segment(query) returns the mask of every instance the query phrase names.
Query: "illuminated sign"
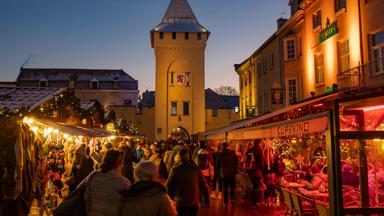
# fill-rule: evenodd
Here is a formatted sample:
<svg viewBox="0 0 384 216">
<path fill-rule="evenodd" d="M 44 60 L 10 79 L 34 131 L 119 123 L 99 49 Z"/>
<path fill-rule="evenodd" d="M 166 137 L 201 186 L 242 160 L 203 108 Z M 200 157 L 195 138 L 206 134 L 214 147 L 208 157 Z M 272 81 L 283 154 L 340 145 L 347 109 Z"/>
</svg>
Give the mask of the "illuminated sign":
<svg viewBox="0 0 384 216">
<path fill-rule="evenodd" d="M 310 125 L 309 121 L 304 121 L 306 122 L 300 122 L 292 124 L 284 125 L 286 126 L 277 127 L 277 135 L 280 136 L 288 136 L 296 134 L 301 134 L 308 133 L 310 130 Z"/>
<path fill-rule="evenodd" d="M 327 23 L 324 29 L 322 29 L 319 35 L 319 42 L 322 43 L 328 39 L 332 37 L 338 33 L 337 22 L 335 21 L 331 23 L 329 23 L 329 19 L 327 19 Z"/>
</svg>

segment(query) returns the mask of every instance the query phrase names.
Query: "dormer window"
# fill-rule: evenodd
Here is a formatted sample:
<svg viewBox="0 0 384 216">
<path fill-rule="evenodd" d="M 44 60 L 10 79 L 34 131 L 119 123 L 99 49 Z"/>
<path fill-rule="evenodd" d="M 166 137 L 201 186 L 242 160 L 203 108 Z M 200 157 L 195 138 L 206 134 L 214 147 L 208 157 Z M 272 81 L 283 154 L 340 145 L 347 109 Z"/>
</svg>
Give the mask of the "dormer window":
<svg viewBox="0 0 384 216">
<path fill-rule="evenodd" d="M 48 86 L 48 80 L 46 78 L 42 78 L 39 82 L 39 87 L 42 88 L 47 88 Z"/>
<path fill-rule="evenodd" d="M 98 80 L 94 78 L 94 79 L 91 80 L 90 84 L 90 88 L 93 89 L 99 89 L 99 81 Z"/>
</svg>

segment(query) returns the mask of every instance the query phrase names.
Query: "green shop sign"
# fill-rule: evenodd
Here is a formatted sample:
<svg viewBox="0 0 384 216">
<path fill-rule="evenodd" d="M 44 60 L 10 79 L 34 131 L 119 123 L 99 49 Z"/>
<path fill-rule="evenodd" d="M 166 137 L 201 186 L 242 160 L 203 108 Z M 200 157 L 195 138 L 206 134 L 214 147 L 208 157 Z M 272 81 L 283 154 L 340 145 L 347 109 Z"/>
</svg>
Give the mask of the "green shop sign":
<svg viewBox="0 0 384 216">
<path fill-rule="evenodd" d="M 321 30 L 320 34 L 319 35 L 319 42 L 322 43 L 328 39 L 332 37 L 338 33 L 337 22 L 335 21 L 331 23 L 328 22 L 325 28 Z"/>
</svg>

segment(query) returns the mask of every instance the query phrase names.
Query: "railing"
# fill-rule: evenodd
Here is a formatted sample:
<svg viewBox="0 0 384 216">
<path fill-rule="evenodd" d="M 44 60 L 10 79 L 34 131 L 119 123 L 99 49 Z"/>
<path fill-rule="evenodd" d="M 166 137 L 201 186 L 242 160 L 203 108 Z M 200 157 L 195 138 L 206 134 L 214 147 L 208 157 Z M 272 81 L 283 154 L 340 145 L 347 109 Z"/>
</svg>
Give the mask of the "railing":
<svg viewBox="0 0 384 216">
<path fill-rule="evenodd" d="M 361 65 L 338 74 L 337 76 L 338 84 L 339 89 L 349 89 L 353 88 L 377 86 L 384 85 L 384 57 L 383 57 L 362 65 Z"/>
</svg>

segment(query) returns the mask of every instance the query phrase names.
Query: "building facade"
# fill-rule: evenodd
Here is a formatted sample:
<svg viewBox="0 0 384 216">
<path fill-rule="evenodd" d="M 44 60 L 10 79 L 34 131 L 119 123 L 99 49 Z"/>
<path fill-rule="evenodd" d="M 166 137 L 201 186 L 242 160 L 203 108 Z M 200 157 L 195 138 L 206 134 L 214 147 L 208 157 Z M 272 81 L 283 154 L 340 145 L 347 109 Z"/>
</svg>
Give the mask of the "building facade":
<svg viewBox="0 0 384 216">
<path fill-rule="evenodd" d="M 329 93 L 338 90 L 344 90 L 369 86 L 379 86 L 384 84 L 384 16 L 384 0 L 359 0 L 355 1 L 337 0 L 291 0 L 289 4 L 291 8 L 291 17 L 285 22 L 278 20 L 278 29 L 264 44 L 242 63 L 234 66 L 240 81 L 240 115 L 242 119 L 269 112 L 295 103 L 304 99 Z M 276 67 L 273 62 L 277 62 Z"/>
<path fill-rule="evenodd" d="M 69 88 L 74 89 L 75 95 L 83 102 L 89 102 L 96 99 L 99 102 L 106 108 L 116 105 L 117 106 L 137 106 L 138 96 L 138 81 L 133 78 L 122 70 L 87 69 L 66 69 L 62 68 L 58 69 L 54 68 L 22 68 L 16 82 L 17 86 L 22 87 L 37 87 L 44 88 L 48 87 L 65 88 Z"/>
<path fill-rule="evenodd" d="M 155 117 L 155 135 L 156 139 L 166 139 L 174 131 L 183 131 L 186 137 L 205 130 L 205 100 L 204 96 L 205 70 L 205 49 L 210 32 L 199 24 L 190 6 L 186 0 L 171 0 L 170 4 L 161 23 L 151 31 L 151 42 L 155 52 L 156 64 L 156 94 Z"/>
</svg>

